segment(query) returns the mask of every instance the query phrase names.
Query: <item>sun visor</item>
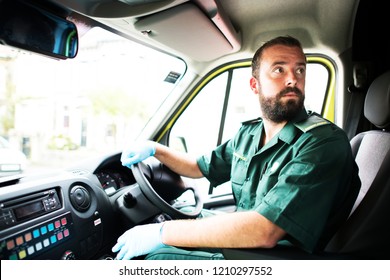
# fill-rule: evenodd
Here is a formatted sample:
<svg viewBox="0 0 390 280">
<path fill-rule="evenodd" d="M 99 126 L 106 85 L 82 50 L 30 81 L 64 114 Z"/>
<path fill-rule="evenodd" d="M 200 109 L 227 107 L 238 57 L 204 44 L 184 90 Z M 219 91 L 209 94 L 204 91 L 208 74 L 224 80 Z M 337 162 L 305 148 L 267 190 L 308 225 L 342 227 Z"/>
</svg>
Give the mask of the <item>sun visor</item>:
<svg viewBox="0 0 390 280">
<path fill-rule="evenodd" d="M 238 50 L 236 36 L 234 37 L 235 41 L 231 43 L 210 18 L 194 4 L 190 3 L 186 3 L 158 13 L 141 18 L 135 24 L 135 28 L 151 39 L 156 41 L 173 49 L 198 61 L 209 61 L 233 52 Z"/>
</svg>

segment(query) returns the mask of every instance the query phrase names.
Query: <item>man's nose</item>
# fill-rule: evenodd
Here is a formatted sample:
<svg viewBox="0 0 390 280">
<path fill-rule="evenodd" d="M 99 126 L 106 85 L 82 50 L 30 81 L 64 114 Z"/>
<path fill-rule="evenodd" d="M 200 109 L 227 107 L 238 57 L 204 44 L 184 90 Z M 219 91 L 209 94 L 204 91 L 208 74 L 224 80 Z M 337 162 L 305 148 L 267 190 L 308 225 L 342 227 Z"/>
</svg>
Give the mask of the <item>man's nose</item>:
<svg viewBox="0 0 390 280">
<path fill-rule="evenodd" d="M 286 77 L 286 86 L 293 87 L 297 85 L 297 78 L 295 72 L 290 71 L 290 73 L 289 71 Z"/>
</svg>

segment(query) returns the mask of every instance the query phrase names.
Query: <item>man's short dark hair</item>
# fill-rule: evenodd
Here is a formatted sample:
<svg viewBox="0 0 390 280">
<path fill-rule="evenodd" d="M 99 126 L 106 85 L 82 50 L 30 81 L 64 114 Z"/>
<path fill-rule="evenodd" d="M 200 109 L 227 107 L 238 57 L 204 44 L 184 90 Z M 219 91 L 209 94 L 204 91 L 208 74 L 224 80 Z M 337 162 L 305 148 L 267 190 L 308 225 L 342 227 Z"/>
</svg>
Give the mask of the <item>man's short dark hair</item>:
<svg viewBox="0 0 390 280">
<path fill-rule="evenodd" d="M 258 78 L 258 74 L 261 61 L 261 58 L 264 50 L 268 48 L 276 45 L 280 45 L 292 47 L 299 47 L 303 51 L 302 46 L 299 40 L 291 36 L 286 35 L 288 36 L 280 36 L 270 40 L 264 43 L 255 53 L 252 59 L 252 76 L 256 78 Z"/>
</svg>

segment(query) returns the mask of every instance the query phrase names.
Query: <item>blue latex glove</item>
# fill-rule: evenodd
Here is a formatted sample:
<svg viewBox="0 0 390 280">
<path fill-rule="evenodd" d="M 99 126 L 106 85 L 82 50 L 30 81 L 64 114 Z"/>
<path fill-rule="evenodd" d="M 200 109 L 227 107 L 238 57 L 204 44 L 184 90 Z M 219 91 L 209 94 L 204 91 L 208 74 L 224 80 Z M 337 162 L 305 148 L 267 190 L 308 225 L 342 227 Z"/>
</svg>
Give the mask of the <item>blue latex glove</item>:
<svg viewBox="0 0 390 280">
<path fill-rule="evenodd" d="M 164 246 L 165 246 L 162 242 L 161 232 L 163 227 L 164 223 L 153 223 L 155 224 L 150 224 L 139 226 L 134 227 L 127 231 L 118 238 L 117 243 L 113 246 L 112 250 L 114 253 L 120 251 L 115 258 L 119 260 L 126 259 L 124 260 L 130 259 L 134 257 L 147 254 Z"/>
<path fill-rule="evenodd" d="M 152 141 L 145 141 L 147 142 L 138 143 L 134 143 L 132 144 L 122 152 L 121 159 L 122 165 L 130 168 L 130 166 L 134 164 L 142 161 L 149 157 L 154 155 L 156 151 L 156 143 Z"/>
</svg>

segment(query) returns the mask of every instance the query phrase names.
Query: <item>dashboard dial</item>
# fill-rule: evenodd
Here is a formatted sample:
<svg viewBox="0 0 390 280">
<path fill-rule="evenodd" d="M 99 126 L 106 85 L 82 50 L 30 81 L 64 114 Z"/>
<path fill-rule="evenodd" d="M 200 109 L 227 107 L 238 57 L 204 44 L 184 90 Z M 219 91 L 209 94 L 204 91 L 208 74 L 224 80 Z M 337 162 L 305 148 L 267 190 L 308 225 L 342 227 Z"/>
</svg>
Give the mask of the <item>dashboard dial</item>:
<svg viewBox="0 0 390 280">
<path fill-rule="evenodd" d="M 101 172 L 97 174 L 97 176 L 104 190 L 108 195 L 113 193 L 120 187 L 116 179 L 113 175 L 107 172 Z"/>
</svg>

